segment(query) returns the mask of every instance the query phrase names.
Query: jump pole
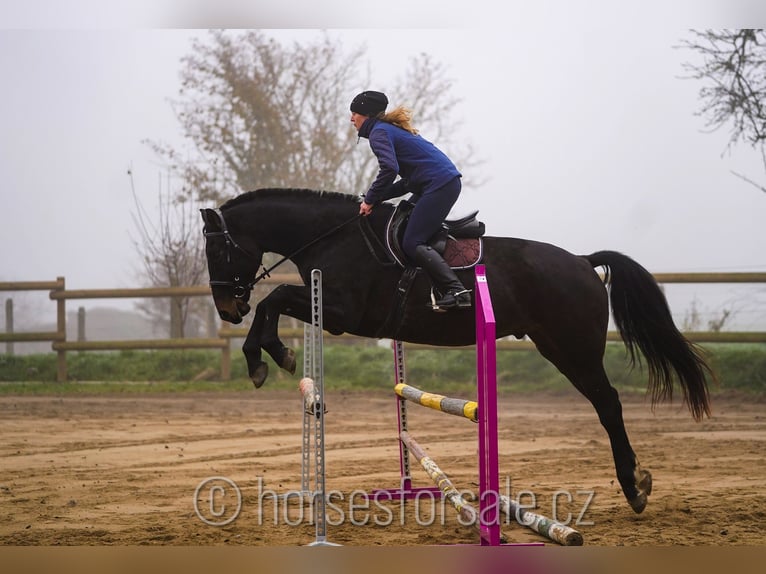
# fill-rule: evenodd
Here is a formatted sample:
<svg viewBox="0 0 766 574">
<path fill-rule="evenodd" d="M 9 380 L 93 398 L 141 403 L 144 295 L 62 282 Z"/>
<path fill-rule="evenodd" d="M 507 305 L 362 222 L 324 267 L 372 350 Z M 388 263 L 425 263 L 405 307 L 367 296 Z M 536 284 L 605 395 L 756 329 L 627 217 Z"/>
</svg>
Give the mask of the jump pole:
<svg viewBox="0 0 766 574">
<path fill-rule="evenodd" d="M 526 526 L 536 532 L 564 546 L 579 546 L 583 545 L 583 537 L 578 531 L 570 527 L 550 519 L 542 515 L 534 513 L 518 505 L 516 501 L 502 494 L 500 498 L 501 503 L 499 508 L 509 517 L 514 517 L 519 524 Z"/>
<path fill-rule="evenodd" d="M 399 397 L 432 409 L 466 418 L 474 422 L 478 422 L 478 402 L 447 397 L 438 394 L 426 392 L 404 383 L 400 383 L 395 386 L 394 391 Z"/>
<path fill-rule="evenodd" d="M 400 440 L 405 444 L 421 465 L 426 472 L 439 487 L 440 492 L 443 497 L 452 504 L 465 525 L 470 525 L 479 530 L 479 523 L 476 511 L 474 507 L 464 499 L 462 495 L 447 476 L 440 468 L 433 459 L 429 457 L 424 449 L 406 431 L 401 433 Z"/>
<path fill-rule="evenodd" d="M 326 530 L 325 457 L 325 440 L 324 417 L 326 410 L 324 402 L 323 343 L 322 288 L 322 270 L 314 269 L 311 273 L 311 324 L 304 323 L 304 376 L 299 385 L 302 396 L 303 410 L 302 474 L 301 488 L 304 496 L 309 496 L 312 501 L 316 531 L 315 541 L 308 546 L 340 546 L 327 540 Z M 314 491 L 310 490 L 311 433 L 313 425 L 314 479 Z"/>
</svg>

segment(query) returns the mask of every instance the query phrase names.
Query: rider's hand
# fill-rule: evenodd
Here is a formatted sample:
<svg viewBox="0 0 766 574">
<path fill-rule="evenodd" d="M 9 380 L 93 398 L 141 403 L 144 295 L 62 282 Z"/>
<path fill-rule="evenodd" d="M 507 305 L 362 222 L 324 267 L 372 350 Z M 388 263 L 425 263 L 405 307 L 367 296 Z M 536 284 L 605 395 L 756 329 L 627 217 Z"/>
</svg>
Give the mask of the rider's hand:
<svg viewBox="0 0 766 574">
<path fill-rule="evenodd" d="M 360 205 L 360 207 L 359 214 L 363 216 L 367 216 L 372 212 L 373 206 L 363 201 Z"/>
</svg>

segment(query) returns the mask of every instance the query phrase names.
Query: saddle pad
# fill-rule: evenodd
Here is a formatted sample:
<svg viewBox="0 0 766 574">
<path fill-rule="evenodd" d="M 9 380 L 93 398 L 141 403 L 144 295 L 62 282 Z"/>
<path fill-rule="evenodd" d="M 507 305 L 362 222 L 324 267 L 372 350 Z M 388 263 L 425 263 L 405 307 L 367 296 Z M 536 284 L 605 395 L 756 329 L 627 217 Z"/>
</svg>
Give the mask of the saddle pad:
<svg viewBox="0 0 766 574">
<path fill-rule="evenodd" d="M 457 239 L 449 237 L 446 243 L 446 247 L 443 256 L 446 262 L 454 269 L 464 269 L 473 267 L 482 260 L 483 243 L 481 238 L 463 238 Z"/>
</svg>

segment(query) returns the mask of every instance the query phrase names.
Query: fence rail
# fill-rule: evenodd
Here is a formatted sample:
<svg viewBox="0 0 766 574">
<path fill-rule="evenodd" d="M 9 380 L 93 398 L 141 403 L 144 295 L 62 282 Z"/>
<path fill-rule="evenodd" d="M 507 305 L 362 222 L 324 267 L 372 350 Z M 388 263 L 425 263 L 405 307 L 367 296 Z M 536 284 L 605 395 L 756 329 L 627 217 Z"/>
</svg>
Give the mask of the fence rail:
<svg viewBox="0 0 766 574">
<path fill-rule="evenodd" d="M 66 316 L 66 301 L 84 299 L 184 297 L 211 296 L 210 288 L 206 286 L 66 290 L 64 277 L 59 277 L 54 281 L 36 281 L 0 282 L 0 291 L 22 291 L 49 290 L 50 299 L 57 303 L 57 320 L 56 331 L 38 332 L 16 332 L 12 330 L 12 322 L 6 321 L 6 333 L 0 333 L 0 343 L 51 341 L 53 350 L 57 353 L 57 381 L 62 382 L 67 380 L 66 352 L 74 351 L 193 349 L 207 348 L 221 350 L 221 379 L 229 379 L 231 375 L 231 340 L 245 337 L 248 329 L 232 328 L 222 322 L 216 337 L 200 338 L 181 338 L 99 341 L 67 341 Z M 766 273 L 752 272 L 735 272 L 731 273 L 658 273 L 653 275 L 660 284 L 679 283 L 766 283 Z M 690 331 L 683 333 L 689 340 L 702 343 L 707 342 L 766 343 L 766 332 Z M 502 340 L 497 342 L 497 349 L 535 349 L 534 343 L 526 340 Z M 262 284 L 302 283 L 298 274 L 276 274 L 263 280 Z M 303 329 L 280 328 L 280 338 L 303 338 Z M 327 334 L 329 340 L 354 341 L 362 338 L 346 334 L 338 336 Z M 610 341 L 622 341 L 619 332 L 609 331 L 606 339 Z M 429 345 L 406 344 L 406 348 L 437 348 Z M 452 348 L 473 348 L 469 346 Z"/>
</svg>

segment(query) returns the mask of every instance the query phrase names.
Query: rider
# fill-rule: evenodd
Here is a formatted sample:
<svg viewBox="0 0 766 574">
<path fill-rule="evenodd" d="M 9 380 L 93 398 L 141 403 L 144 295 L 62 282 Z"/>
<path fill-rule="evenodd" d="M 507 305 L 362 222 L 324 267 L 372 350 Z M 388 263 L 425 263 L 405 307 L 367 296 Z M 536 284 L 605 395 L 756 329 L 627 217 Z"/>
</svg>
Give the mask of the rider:
<svg viewBox="0 0 766 574">
<path fill-rule="evenodd" d="M 439 253 L 427 245 L 428 240 L 438 231 L 461 192 L 461 174 L 449 158 L 433 144 L 421 137 L 411 123 L 412 111 L 401 106 L 386 114 L 388 99 L 382 92 L 364 91 L 356 96 L 351 103 L 351 121 L 360 136 L 368 139 L 372 150 L 379 162 L 379 173 L 366 193 L 360 207 L 359 215 L 368 216 L 377 202 L 412 193 L 414 206 L 402 242 L 402 248 L 407 257 L 426 271 L 441 296 L 433 304 L 435 309 L 467 308 L 471 306 L 471 295 Z"/>
</svg>

